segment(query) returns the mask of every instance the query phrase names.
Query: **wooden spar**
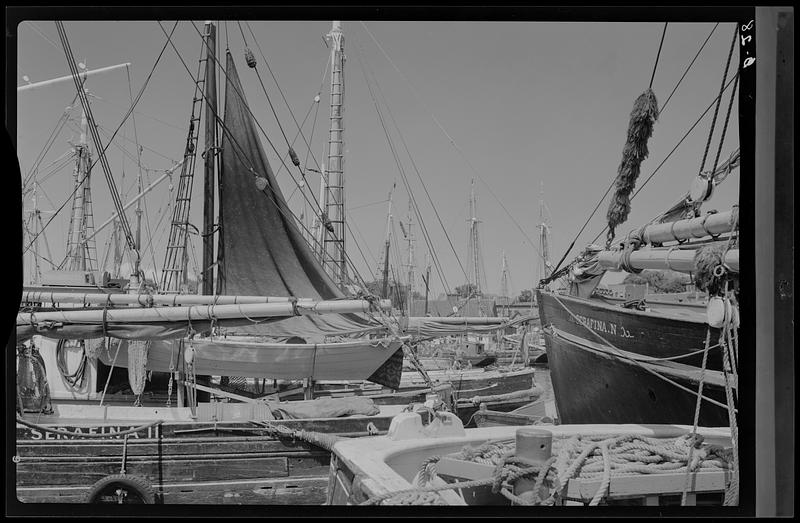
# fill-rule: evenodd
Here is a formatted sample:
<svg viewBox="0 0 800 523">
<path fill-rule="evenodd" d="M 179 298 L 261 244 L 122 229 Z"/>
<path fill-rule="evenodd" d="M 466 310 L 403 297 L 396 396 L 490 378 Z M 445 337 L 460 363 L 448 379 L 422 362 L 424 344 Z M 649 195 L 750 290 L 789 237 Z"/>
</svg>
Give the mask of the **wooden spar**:
<svg viewBox="0 0 800 523">
<path fill-rule="evenodd" d="M 47 312 L 21 313 L 17 315 L 17 325 L 27 325 L 45 322 L 79 323 L 104 321 L 111 322 L 136 322 L 140 323 L 174 321 L 186 321 L 190 319 L 194 321 L 246 318 L 287 317 L 302 315 L 345 313 L 365 313 L 371 310 L 371 304 L 366 300 L 325 300 L 314 302 L 245 304 L 227 305 L 209 305 L 186 307 L 142 307 L 119 309 L 93 310 L 68 310 Z M 390 310 L 389 300 L 382 300 L 380 305 L 383 310 Z"/>
<path fill-rule="evenodd" d="M 658 243 L 696 239 L 730 232 L 739 228 L 738 211 L 728 211 L 706 215 L 701 217 L 647 226 L 642 230 L 642 240 L 646 243 Z"/>
<path fill-rule="evenodd" d="M 17 87 L 17 92 L 21 92 L 34 89 L 41 87 L 58 83 L 69 80 L 73 80 L 73 75 L 64 76 L 35 83 L 31 83 Z M 88 77 L 97 74 L 130 66 L 130 62 L 91 70 L 85 70 L 78 74 L 85 80 Z"/>
<path fill-rule="evenodd" d="M 139 305 L 143 306 L 160 305 L 176 306 L 181 305 L 224 305 L 270 303 L 287 303 L 293 301 L 301 303 L 312 302 L 310 298 L 273 297 L 261 296 L 230 296 L 161 294 L 157 295 L 137 294 L 119 294 L 29 291 L 23 291 L 22 303 L 68 303 L 92 305 Z"/>
<path fill-rule="evenodd" d="M 661 270 L 666 269 L 688 273 L 695 271 L 695 250 L 685 249 L 646 249 L 631 252 L 628 261 L 629 266 L 634 269 L 652 269 Z M 598 264 L 602 269 L 616 271 L 623 270 L 622 263 L 626 251 L 600 251 L 597 256 Z M 739 273 L 739 249 L 730 249 L 725 256 L 725 263 L 731 271 Z"/>
<path fill-rule="evenodd" d="M 203 87 L 206 99 L 205 143 L 204 186 L 204 207 L 203 248 L 202 293 L 211 296 L 214 292 L 213 282 L 214 246 L 214 184 L 216 149 L 216 141 L 217 98 L 216 87 L 215 26 L 210 22 L 206 22 L 206 58 L 205 79 Z"/>
<path fill-rule="evenodd" d="M 483 325 L 492 325 L 506 323 L 509 319 L 505 317 L 410 317 L 409 320 L 423 320 L 434 322 L 459 325 L 460 324 Z"/>
</svg>

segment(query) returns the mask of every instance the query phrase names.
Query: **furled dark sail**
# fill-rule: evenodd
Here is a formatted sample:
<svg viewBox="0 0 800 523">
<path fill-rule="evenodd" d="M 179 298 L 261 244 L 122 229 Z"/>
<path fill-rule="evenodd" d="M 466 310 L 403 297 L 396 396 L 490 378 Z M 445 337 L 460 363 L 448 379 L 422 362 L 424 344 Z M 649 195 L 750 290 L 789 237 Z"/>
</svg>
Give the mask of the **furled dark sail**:
<svg viewBox="0 0 800 523">
<path fill-rule="evenodd" d="M 298 225 L 282 194 L 261 144 L 256 125 L 247 103 L 232 56 L 228 51 L 226 58 L 226 85 L 221 167 L 219 177 L 220 237 L 219 244 L 217 293 L 227 295 L 291 296 L 316 299 L 334 299 L 345 297 L 319 263 L 301 233 Z M 240 329 L 249 333 L 281 337 L 298 336 L 309 342 L 321 342 L 324 336 L 351 334 L 385 330 L 379 323 L 357 315 L 344 314 L 325 317 L 298 317 Z"/>
</svg>

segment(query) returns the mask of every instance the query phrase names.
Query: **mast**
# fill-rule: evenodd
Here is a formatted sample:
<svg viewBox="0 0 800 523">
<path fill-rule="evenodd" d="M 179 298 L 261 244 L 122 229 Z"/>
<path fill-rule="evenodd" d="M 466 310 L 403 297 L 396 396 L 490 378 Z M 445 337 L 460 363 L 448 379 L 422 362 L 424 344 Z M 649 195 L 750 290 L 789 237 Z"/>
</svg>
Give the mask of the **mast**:
<svg viewBox="0 0 800 523">
<path fill-rule="evenodd" d="M 408 222 L 407 223 L 406 239 L 408 243 L 407 284 L 408 282 L 407 298 L 406 296 L 408 315 L 411 316 L 412 312 L 413 296 L 413 292 L 415 285 L 415 273 L 414 250 L 414 240 L 412 232 L 413 219 L 412 212 L 412 203 L 409 198 Z"/>
<path fill-rule="evenodd" d="M 505 298 L 509 298 L 509 270 L 506 255 L 504 249 L 502 252 L 502 267 L 500 289 L 500 296 Z"/>
<path fill-rule="evenodd" d="M 203 244 L 202 293 L 206 295 L 214 294 L 214 245 L 213 240 L 214 216 L 215 161 L 217 149 L 216 119 L 217 113 L 216 73 L 216 59 L 215 54 L 216 44 L 214 23 L 206 22 L 206 65 L 204 85 L 206 104 L 205 138 L 204 201 L 204 213 Z"/>
<path fill-rule="evenodd" d="M 551 266 L 549 258 L 549 245 L 548 241 L 549 235 L 549 225 L 546 220 L 544 214 L 543 182 L 540 182 L 540 189 L 539 212 L 540 222 L 539 226 L 540 232 L 539 236 L 541 257 L 539 265 L 539 275 L 540 273 L 539 281 L 549 276 Z"/>
<path fill-rule="evenodd" d="M 328 197 L 324 209 L 333 231 L 323 232 L 325 253 L 324 264 L 339 285 L 343 286 L 347 280 L 345 249 L 344 137 L 344 122 L 343 118 L 345 86 L 344 81 L 344 39 L 340 21 L 333 21 L 331 30 L 325 37 L 331 48 L 330 120 L 327 169 L 327 187 Z"/>
<path fill-rule="evenodd" d="M 392 199 L 395 186 L 394 184 L 389 194 L 389 211 L 387 217 L 387 226 L 385 240 L 382 281 L 382 297 L 388 298 L 388 280 L 390 247 L 392 212 Z"/>
<path fill-rule="evenodd" d="M 88 229 L 93 227 L 91 203 L 91 154 L 87 141 L 87 116 L 84 108 L 81 118 L 81 130 L 79 143 L 75 147 L 76 164 L 73 173 L 75 186 L 68 239 L 66 265 L 66 270 L 83 271 L 91 271 L 95 269 L 96 261 L 93 257 L 92 253 L 96 252 L 94 240 L 86 241 L 90 233 Z"/>
<path fill-rule="evenodd" d="M 469 203 L 470 207 L 469 230 L 469 258 L 471 266 L 470 278 L 474 277 L 475 291 L 475 296 L 481 296 L 483 289 L 481 282 L 484 277 L 483 270 L 482 255 L 480 251 L 480 243 L 478 229 L 478 225 L 480 222 L 477 217 L 477 202 L 474 187 L 474 179 L 471 180 L 471 190 Z"/>
</svg>

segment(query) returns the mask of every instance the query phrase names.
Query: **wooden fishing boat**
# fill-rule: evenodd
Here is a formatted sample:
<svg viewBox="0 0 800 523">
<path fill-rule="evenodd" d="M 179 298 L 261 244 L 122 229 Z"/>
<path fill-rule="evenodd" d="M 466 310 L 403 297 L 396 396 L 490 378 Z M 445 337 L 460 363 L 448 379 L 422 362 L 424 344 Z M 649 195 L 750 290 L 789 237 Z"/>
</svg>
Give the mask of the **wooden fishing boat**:
<svg viewBox="0 0 800 523">
<path fill-rule="evenodd" d="M 712 104 L 719 110 L 723 97 L 728 97 L 727 114 L 712 166 L 706 170 L 705 155 L 699 173 L 691 178 L 689 190 L 673 205 L 652 220 L 618 239 L 614 232 L 629 216 L 633 191 L 659 111 L 655 94 L 650 88 L 638 98 L 630 117 L 628 134 L 607 214 L 607 237 L 605 246 L 589 244 L 578 257 L 540 281 L 536 296 L 545 337 L 549 368 L 561 423 L 666 423 L 720 426 L 735 423 L 736 409 L 739 314 L 739 225 L 738 196 L 727 211 L 700 211 L 741 160 L 738 146 L 720 163 L 740 75 L 749 73 L 742 66 L 735 67 L 730 79 L 728 73 L 736 41 L 735 34 L 729 49 L 721 90 Z M 631 285 L 621 296 L 597 288 L 606 273 L 621 272 L 637 275 L 646 270 L 663 279 L 666 271 L 691 274 L 699 292 L 646 293 L 644 285 Z M 705 150 L 708 154 L 716 124 L 716 111 Z M 549 284 L 560 279 L 560 290 L 549 289 Z"/>
<path fill-rule="evenodd" d="M 256 405 L 225 403 L 199 404 L 194 417 L 190 408 L 56 405 L 52 414 L 18 420 L 16 432 L 16 496 L 23 503 L 108 503 L 313 505 L 325 502 L 331 442 L 340 437 L 360 437 L 386 432 L 393 415 L 400 410 L 383 407 L 378 415 L 337 417 L 317 417 L 313 419 L 275 419 L 274 413 L 280 412 L 282 403 Z M 295 409 L 308 402 L 293 402 L 287 409 Z"/>
<path fill-rule="evenodd" d="M 687 505 L 721 505 L 730 481 L 730 430 L 726 428 L 699 428 L 696 447 L 687 443 L 686 435 L 693 429 L 689 426 L 620 424 L 566 425 L 530 427 L 504 426 L 464 429 L 457 418 L 447 412 L 433 417 L 427 425 L 421 413 L 411 412 L 395 416 L 387 434 L 354 442 L 341 440 L 333 445 L 327 505 L 524 505 L 577 506 L 594 505 L 678 505 L 684 497 Z M 624 457 L 631 447 L 641 448 L 638 458 L 649 464 L 633 464 Z M 693 461 L 692 455 L 701 455 L 701 466 L 690 472 L 687 483 L 686 463 Z M 604 463 L 604 454 L 612 457 Z"/>
</svg>

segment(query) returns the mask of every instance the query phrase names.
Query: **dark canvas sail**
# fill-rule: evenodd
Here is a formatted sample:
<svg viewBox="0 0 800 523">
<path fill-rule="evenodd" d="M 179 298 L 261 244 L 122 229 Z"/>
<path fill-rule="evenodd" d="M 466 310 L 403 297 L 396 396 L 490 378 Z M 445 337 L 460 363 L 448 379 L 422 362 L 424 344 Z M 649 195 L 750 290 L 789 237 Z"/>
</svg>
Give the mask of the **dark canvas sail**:
<svg viewBox="0 0 800 523">
<path fill-rule="evenodd" d="M 262 147 L 255 122 L 249 109 L 232 56 L 227 52 L 225 108 L 222 142 L 222 159 L 219 180 L 220 231 L 217 294 L 291 296 L 316 299 L 335 299 L 344 297 L 319 263 L 301 234 L 299 227 L 284 198 Z M 246 328 L 246 332 L 281 337 L 299 336 L 309 342 L 321 342 L 325 335 L 363 333 L 385 329 L 379 323 L 354 314 L 334 315 L 326 317 L 299 317 Z"/>
</svg>

